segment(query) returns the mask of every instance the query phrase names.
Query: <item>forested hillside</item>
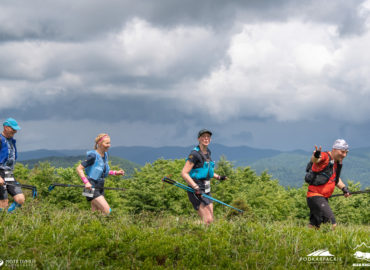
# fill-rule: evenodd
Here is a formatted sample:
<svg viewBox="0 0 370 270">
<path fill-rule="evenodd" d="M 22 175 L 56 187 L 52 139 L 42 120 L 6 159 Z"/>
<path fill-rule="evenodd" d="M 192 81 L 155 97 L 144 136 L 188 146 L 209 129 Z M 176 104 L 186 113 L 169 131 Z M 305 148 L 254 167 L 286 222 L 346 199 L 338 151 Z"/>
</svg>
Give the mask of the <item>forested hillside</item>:
<svg viewBox="0 0 370 270">
<path fill-rule="evenodd" d="M 291 153 L 284 153 L 268 158 L 263 158 L 248 165 L 252 168 L 259 174 L 266 170 L 273 178 L 278 179 L 281 184 L 285 186 L 300 187 L 304 184 L 305 169 L 311 155 L 304 153 L 295 152 Z M 367 152 L 349 152 L 349 156 L 344 159 L 341 175 L 342 180 L 346 183 L 351 180 L 355 182 L 360 182 L 365 187 L 370 187 L 370 157 Z"/>
<path fill-rule="evenodd" d="M 306 165 L 312 153 L 300 150 L 284 152 L 266 149 L 256 149 L 244 146 L 238 147 L 231 147 L 215 144 L 211 146 L 213 160 L 218 161 L 223 157 L 233 163 L 235 167 L 244 167 L 249 166 L 259 174 L 265 171 L 275 179 L 279 180 L 280 184 L 284 186 L 299 187 L 303 186 Z M 151 163 L 160 158 L 184 160 L 192 148 L 188 147 L 113 147 L 109 150 L 111 163 L 122 166 L 130 176 L 133 172 L 133 168 L 139 168 L 147 163 Z M 350 180 L 355 182 L 359 182 L 364 186 L 370 186 L 370 148 L 352 149 L 345 159 L 341 176 L 345 183 Z M 58 156 L 45 157 L 48 152 L 45 150 L 22 153 L 19 160 L 24 164 L 29 164 L 30 168 L 39 162 L 49 161 L 52 166 L 66 168 L 85 158 L 84 156 L 77 156 L 67 155 L 77 151 L 50 151 L 50 154 Z M 24 157 L 36 157 L 30 160 L 25 160 Z M 77 153 L 85 152 L 81 150 Z M 38 156 L 43 157 L 39 159 Z"/>
</svg>

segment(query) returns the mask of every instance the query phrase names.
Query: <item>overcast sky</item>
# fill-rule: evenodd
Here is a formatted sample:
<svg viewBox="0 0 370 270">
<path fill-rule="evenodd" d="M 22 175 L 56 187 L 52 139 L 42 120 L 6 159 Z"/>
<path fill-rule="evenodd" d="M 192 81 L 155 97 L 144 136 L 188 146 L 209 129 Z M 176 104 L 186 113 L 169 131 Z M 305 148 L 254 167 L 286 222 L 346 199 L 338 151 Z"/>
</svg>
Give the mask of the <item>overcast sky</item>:
<svg viewBox="0 0 370 270">
<path fill-rule="evenodd" d="M 188 146 L 196 143 L 196 134 L 200 128 L 209 128 L 214 132 L 213 143 L 285 150 L 300 149 L 311 150 L 315 144 L 330 147 L 336 138 L 345 138 L 352 147 L 370 146 L 370 1 L 341 0 L 331 1 L 256 0 L 232 1 L 216 0 L 194 1 L 160 0 L 154 1 L 48 0 L 1 0 L 0 5 L 0 119 L 15 118 L 23 129 L 16 135 L 20 151 L 39 149 L 79 149 L 92 148 L 94 139 L 98 133 L 105 132 L 111 134 L 112 146 L 128 146 L 137 145 L 154 146 L 175 145 Z"/>
</svg>

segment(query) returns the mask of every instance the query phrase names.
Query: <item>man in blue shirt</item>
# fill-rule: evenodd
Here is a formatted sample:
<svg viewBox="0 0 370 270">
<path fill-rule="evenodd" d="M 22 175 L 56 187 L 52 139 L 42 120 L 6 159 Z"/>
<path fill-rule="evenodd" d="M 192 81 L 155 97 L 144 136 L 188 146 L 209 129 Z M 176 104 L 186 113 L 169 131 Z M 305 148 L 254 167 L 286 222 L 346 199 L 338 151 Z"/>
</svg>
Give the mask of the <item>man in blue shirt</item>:
<svg viewBox="0 0 370 270">
<path fill-rule="evenodd" d="M 8 118 L 3 124 L 3 131 L 0 135 L 0 211 L 8 206 L 8 193 L 13 197 L 14 201 L 8 209 L 8 212 L 11 212 L 22 205 L 25 201 L 25 197 L 22 191 L 19 183 L 15 180 L 13 172 L 17 157 L 16 140 L 13 138 L 17 131 L 21 129 L 18 124 L 16 120 L 12 118 Z"/>
</svg>

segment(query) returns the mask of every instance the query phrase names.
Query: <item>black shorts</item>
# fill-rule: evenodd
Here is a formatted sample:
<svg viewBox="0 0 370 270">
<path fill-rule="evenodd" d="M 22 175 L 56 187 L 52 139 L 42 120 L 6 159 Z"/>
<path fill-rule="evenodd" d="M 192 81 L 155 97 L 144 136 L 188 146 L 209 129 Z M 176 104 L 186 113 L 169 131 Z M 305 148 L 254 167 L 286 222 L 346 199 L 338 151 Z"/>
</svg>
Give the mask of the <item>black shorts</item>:
<svg viewBox="0 0 370 270">
<path fill-rule="evenodd" d="M 104 185 L 104 181 L 97 181 L 90 179 L 89 180 L 89 181 L 92 185 L 94 189 L 95 187 L 94 193 L 92 197 L 86 197 L 87 201 L 91 201 L 100 196 L 104 196 L 104 188 L 103 190 Z"/>
<path fill-rule="evenodd" d="M 191 192 L 187 192 L 188 194 L 189 199 L 192 204 L 194 209 L 197 210 L 199 210 L 199 207 L 202 202 L 204 205 L 208 205 L 214 202 L 210 199 L 203 197 L 202 197 L 199 199 L 195 194 Z M 209 193 L 204 193 L 207 195 L 211 196 L 211 195 L 210 191 Z"/>
<path fill-rule="evenodd" d="M 23 193 L 21 188 L 21 184 L 16 181 L 7 181 L 4 183 L 7 185 L 0 186 L 0 200 L 4 200 L 8 199 L 8 193 L 13 197 L 16 195 L 21 194 Z M 0 170 L 0 175 L 5 181 L 5 176 L 6 172 L 4 170 Z M 13 172 L 9 172 L 9 170 L 8 173 L 10 173 L 14 180 L 15 180 L 14 177 Z"/>
<path fill-rule="evenodd" d="M 8 199 L 8 193 L 13 197 L 16 195 L 21 194 L 23 193 L 21 187 L 21 186 L 18 182 L 14 181 L 10 181 L 12 182 L 6 182 L 6 185 L 4 186 L 0 186 L 0 200 L 4 200 Z"/>
<path fill-rule="evenodd" d="M 96 188 L 94 191 L 93 197 L 86 197 L 87 201 L 91 201 L 100 196 L 104 196 L 104 189 L 100 189 Z"/>
<path fill-rule="evenodd" d="M 321 223 L 326 223 L 330 221 L 332 224 L 336 224 L 336 222 L 335 217 L 328 203 L 328 199 L 324 197 L 320 196 L 315 196 L 311 197 L 307 197 L 307 203 L 310 209 L 310 224 L 319 228 Z"/>
</svg>

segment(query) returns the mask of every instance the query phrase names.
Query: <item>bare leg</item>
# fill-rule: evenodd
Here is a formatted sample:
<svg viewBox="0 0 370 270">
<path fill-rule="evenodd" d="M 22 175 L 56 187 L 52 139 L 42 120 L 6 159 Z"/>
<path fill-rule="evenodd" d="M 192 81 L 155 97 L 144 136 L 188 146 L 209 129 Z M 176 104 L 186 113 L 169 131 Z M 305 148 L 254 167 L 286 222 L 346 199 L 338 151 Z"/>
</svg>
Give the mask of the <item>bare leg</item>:
<svg viewBox="0 0 370 270">
<path fill-rule="evenodd" d="M 212 223 L 214 219 L 213 216 L 213 203 L 212 203 L 206 206 L 202 202 L 199 207 L 198 214 L 201 217 L 204 224 L 208 225 Z"/>
<path fill-rule="evenodd" d="M 0 200 L 0 208 L 3 208 L 4 209 L 8 207 L 8 199 L 4 199 L 6 200 Z"/>
<path fill-rule="evenodd" d="M 25 201 L 25 197 L 23 193 L 19 194 L 18 194 L 13 197 L 14 201 L 19 204 L 22 205 Z"/>
<path fill-rule="evenodd" d="M 111 210 L 107 202 L 104 197 L 105 196 L 100 196 L 91 201 L 92 212 L 98 210 L 104 213 L 105 214 L 109 214 Z"/>
</svg>

